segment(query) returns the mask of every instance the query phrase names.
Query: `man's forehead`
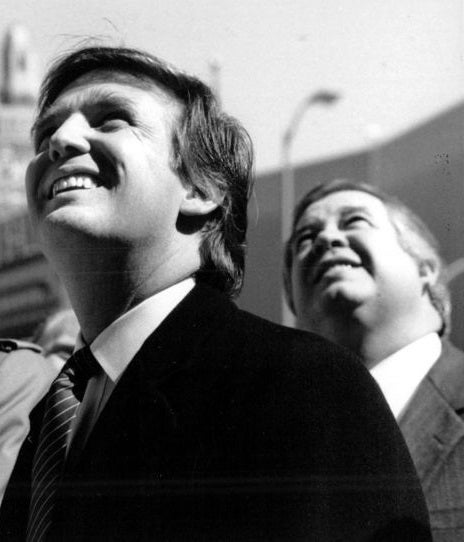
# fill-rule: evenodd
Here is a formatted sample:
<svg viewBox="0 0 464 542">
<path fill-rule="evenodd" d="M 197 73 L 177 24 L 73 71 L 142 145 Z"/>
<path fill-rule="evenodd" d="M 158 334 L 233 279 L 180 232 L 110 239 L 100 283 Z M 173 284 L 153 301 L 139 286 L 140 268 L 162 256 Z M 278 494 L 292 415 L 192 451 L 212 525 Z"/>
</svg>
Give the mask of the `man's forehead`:
<svg viewBox="0 0 464 542">
<path fill-rule="evenodd" d="M 69 104 L 63 105 L 67 97 L 72 96 L 76 103 L 85 103 L 96 106 L 101 103 L 107 106 L 112 103 L 120 107 L 125 104 L 132 108 L 137 106 L 137 95 L 140 91 L 150 98 L 155 98 L 166 107 L 166 114 L 172 119 L 176 118 L 183 107 L 177 98 L 167 89 L 146 76 L 140 77 L 124 71 L 105 69 L 98 69 L 87 72 L 71 82 L 61 90 L 54 101 L 48 107 L 41 111 L 32 128 L 33 135 L 38 127 L 47 122 L 56 115 L 60 115 L 62 107 L 69 108 Z"/>
<path fill-rule="evenodd" d="M 176 105 L 180 103 L 168 89 L 147 76 L 138 76 L 125 71 L 109 69 L 96 69 L 85 73 L 72 81 L 61 90 L 53 102 L 45 111 L 49 110 L 67 94 L 77 92 L 81 90 L 91 88 L 94 96 L 99 94 L 97 89 L 110 85 L 116 95 L 119 86 L 123 94 L 124 89 L 134 89 L 145 92 L 150 95 L 155 95 L 168 105 Z"/>
<path fill-rule="evenodd" d="M 341 214 L 353 210 L 363 210 L 377 212 L 382 211 L 386 211 L 385 203 L 378 197 L 365 191 L 348 189 L 329 193 L 309 204 L 302 213 L 298 221 L 301 222 L 305 217 L 306 219 L 329 213 Z"/>
<path fill-rule="evenodd" d="M 108 82 L 131 86 L 145 90 L 147 90 L 154 86 L 157 86 L 155 81 L 145 76 L 139 76 L 125 71 L 106 68 L 99 68 L 86 72 L 71 82 L 64 88 L 60 94 L 69 88 L 81 85 L 85 85 Z"/>
</svg>

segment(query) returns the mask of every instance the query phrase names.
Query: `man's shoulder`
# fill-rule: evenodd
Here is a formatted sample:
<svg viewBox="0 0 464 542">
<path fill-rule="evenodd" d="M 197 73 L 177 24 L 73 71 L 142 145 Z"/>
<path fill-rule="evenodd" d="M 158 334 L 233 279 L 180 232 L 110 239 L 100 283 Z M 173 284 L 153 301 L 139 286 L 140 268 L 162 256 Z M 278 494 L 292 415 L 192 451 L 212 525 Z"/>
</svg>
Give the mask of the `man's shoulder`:
<svg viewBox="0 0 464 542">
<path fill-rule="evenodd" d="M 41 347 L 31 342 L 27 341 L 9 338 L 0 338 L 0 352 L 4 354 L 12 352 L 33 352 L 41 355 L 42 351 Z"/>
<path fill-rule="evenodd" d="M 6 338 L 0 339 L 0 380 L 8 382 L 9 389 L 13 389 L 16 385 L 20 387 L 28 386 L 39 389 L 45 386 L 48 387 L 52 379 L 56 377 L 56 371 L 52 364 L 47 361 L 43 354 L 41 347 L 31 342 L 21 340 Z"/>
<path fill-rule="evenodd" d="M 163 352 L 169 350 L 171 357 L 198 359 L 204 364 L 209 358 L 213 367 L 233 367 L 252 378 L 258 373 L 271 378 L 278 376 L 284 379 L 292 375 L 301 375 L 302 380 L 323 375 L 324 379 L 342 382 L 344 386 L 359 379 L 371 386 L 368 372 L 351 352 L 315 334 L 283 326 L 238 308 L 227 296 L 203 284 L 198 284 L 163 323 L 145 345 L 145 350 L 149 357 L 154 349 L 159 357 L 161 344 Z M 182 341 L 178 340 L 178 329 L 182 331 Z"/>
<path fill-rule="evenodd" d="M 442 351 L 439 358 L 427 375 L 428 380 L 439 390 L 441 395 L 458 409 L 464 407 L 464 352 L 459 349 L 446 339 L 442 339 Z"/>
<path fill-rule="evenodd" d="M 439 362 L 446 366 L 447 370 L 452 370 L 456 371 L 464 376 L 464 352 L 453 344 L 449 339 L 442 339 L 442 349 L 440 357 L 438 361 Z"/>
<path fill-rule="evenodd" d="M 235 359 L 237 368 L 249 368 L 263 380 L 280 382 L 284 396 L 287 389 L 292 389 L 294 393 L 313 398 L 324 396 L 330 404 L 349 400 L 355 403 L 365 400 L 380 404 L 384 409 L 384 400 L 368 371 L 354 354 L 316 334 L 280 325 L 239 309 L 231 322 L 229 332 L 230 356 Z"/>
<path fill-rule="evenodd" d="M 307 362 L 309 354 L 318 354 L 324 358 L 324 362 L 332 359 L 345 360 L 349 363 L 354 362 L 359 366 L 359 359 L 346 349 L 339 346 L 316 334 L 275 323 L 256 315 L 239 309 L 234 323 L 236 328 L 240 329 L 242 336 L 248 339 L 244 343 L 251 348 L 258 346 L 265 349 L 284 353 L 287 358 L 303 356 Z"/>
<path fill-rule="evenodd" d="M 15 364 L 23 360 L 28 363 L 34 364 L 41 363 L 43 359 L 41 347 L 31 342 L 9 338 L 0 338 L 0 362 L 7 360 L 14 360 Z"/>
<path fill-rule="evenodd" d="M 442 351 L 438 359 L 421 382 L 405 412 L 400 420 L 400 425 L 412 452 L 413 457 L 422 453 L 422 449 L 415 451 L 415 443 L 423 441 L 427 436 L 423 429 L 423 424 L 427 420 L 427 432 L 441 434 L 444 430 L 446 434 L 440 437 L 440 441 L 448 439 L 452 435 L 462 434 L 463 429 L 462 422 L 455 414 L 462 413 L 464 408 L 464 353 L 454 346 L 445 338 L 442 342 Z"/>
</svg>

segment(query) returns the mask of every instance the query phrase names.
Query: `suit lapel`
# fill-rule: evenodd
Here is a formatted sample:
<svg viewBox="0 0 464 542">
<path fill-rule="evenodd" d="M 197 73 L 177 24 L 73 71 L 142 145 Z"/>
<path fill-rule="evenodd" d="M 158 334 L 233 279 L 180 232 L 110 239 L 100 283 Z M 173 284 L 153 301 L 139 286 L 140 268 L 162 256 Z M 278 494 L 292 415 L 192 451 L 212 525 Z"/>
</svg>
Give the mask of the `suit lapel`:
<svg viewBox="0 0 464 542">
<path fill-rule="evenodd" d="M 464 377 L 464 355 L 449 344 L 444 341 L 442 354 L 420 385 L 407 409 L 399 421 L 399 424 L 408 446 L 424 490 L 428 488 L 435 474 L 459 441 L 464 437 L 464 422 L 458 413 L 464 406 L 464 393 L 462 384 Z"/>
<path fill-rule="evenodd" d="M 155 417 L 158 429 L 164 428 L 168 432 L 172 424 L 170 406 L 166 401 L 163 391 L 164 382 L 168 381 L 172 375 L 182 373 L 197 361 L 202 361 L 201 348 L 211 333 L 225 324 L 237 308 L 222 295 L 202 284 L 196 286 L 148 338 L 125 371 L 100 415 L 81 455 L 74 465 L 79 471 L 79 463 L 94 462 L 95 454 L 105 446 L 128 440 L 128 430 L 133 441 L 131 453 L 143 454 L 145 434 L 153 432 L 153 417 Z"/>
</svg>

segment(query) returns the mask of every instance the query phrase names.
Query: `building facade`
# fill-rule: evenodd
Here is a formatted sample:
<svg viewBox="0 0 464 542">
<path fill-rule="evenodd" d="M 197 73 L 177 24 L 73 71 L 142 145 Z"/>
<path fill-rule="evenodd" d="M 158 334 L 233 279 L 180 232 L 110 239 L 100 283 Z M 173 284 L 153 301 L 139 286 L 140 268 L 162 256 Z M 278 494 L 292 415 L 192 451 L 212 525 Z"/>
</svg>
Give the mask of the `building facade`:
<svg viewBox="0 0 464 542">
<path fill-rule="evenodd" d="M 0 201 L 0 336 L 23 337 L 30 336 L 36 327 L 50 312 L 66 303 L 66 299 L 60 286 L 41 253 L 27 216 L 24 182 L 25 171 L 32 152 L 29 134 L 33 118 L 38 86 L 37 65 L 27 30 L 21 26 L 15 25 L 8 29 L 2 44 L 2 61 L 3 69 L 0 76 L 0 177 L 1 196 Z"/>
</svg>

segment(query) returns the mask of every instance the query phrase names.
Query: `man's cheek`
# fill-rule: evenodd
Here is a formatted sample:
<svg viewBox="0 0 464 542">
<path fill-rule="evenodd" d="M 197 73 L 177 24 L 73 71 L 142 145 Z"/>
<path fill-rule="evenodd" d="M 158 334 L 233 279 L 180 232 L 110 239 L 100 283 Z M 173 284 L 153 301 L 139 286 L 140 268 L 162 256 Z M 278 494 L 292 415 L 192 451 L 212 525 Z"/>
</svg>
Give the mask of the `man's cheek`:
<svg viewBox="0 0 464 542">
<path fill-rule="evenodd" d="M 35 205 L 40 196 L 40 182 L 43 176 L 45 175 L 48 163 L 48 158 L 45 153 L 41 153 L 32 159 L 27 168 L 25 178 L 25 185 L 28 202 L 30 207 Z"/>
<path fill-rule="evenodd" d="M 27 168 L 25 178 L 25 185 L 28 203 L 29 207 L 33 206 L 36 197 L 37 191 L 37 176 L 35 160 L 31 161 Z"/>
</svg>

